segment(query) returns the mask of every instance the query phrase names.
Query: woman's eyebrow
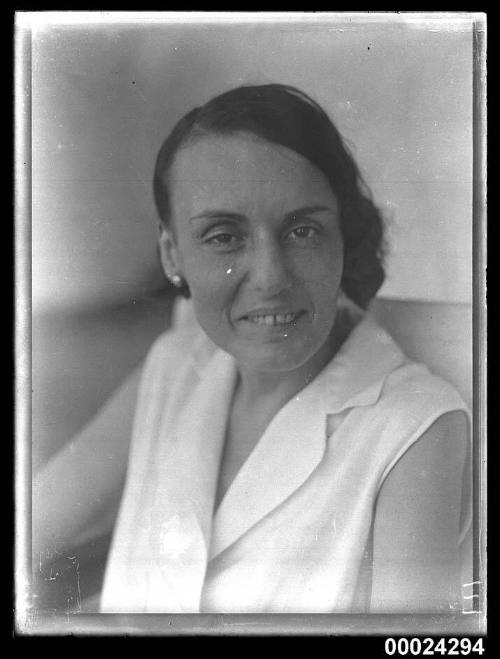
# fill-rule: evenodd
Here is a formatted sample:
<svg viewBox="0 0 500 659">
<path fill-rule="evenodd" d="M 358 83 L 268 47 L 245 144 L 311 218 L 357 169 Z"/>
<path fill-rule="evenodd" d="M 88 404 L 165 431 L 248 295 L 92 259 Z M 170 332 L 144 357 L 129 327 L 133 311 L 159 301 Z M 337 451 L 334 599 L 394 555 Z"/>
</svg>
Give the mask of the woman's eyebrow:
<svg viewBox="0 0 500 659">
<path fill-rule="evenodd" d="M 312 214 L 325 212 L 334 213 L 335 209 L 331 207 L 319 205 L 311 205 L 298 208 L 286 214 L 285 221 L 300 219 L 304 217 Z"/>
<path fill-rule="evenodd" d="M 220 209 L 215 209 L 213 210 L 206 210 L 199 213 L 191 217 L 190 221 L 202 219 L 218 219 L 233 220 L 241 222 L 246 220 L 246 217 L 242 214 Z"/>
</svg>

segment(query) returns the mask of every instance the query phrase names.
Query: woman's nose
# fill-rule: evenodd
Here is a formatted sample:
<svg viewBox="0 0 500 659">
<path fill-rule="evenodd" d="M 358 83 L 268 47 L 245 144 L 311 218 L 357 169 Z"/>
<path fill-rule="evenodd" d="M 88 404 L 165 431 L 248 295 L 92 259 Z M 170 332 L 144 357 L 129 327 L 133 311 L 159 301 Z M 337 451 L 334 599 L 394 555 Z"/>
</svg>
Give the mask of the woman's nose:
<svg viewBox="0 0 500 659">
<path fill-rule="evenodd" d="M 252 282 L 257 290 L 270 296 L 279 294 L 291 286 L 292 279 L 286 257 L 280 245 L 264 239 L 262 243 L 255 247 L 251 269 L 251 274 Z"/>
</svg>

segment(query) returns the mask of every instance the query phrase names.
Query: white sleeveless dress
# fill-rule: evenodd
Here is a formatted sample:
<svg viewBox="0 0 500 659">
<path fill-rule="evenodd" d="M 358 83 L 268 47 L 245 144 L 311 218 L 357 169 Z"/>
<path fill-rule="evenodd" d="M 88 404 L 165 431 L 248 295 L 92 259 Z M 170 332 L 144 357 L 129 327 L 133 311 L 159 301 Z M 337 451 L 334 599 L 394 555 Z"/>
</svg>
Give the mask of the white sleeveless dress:
<svg viewBox="0 0 500 659">
<path fill-rule="evenodd" d="M 109 556 L 101 602 L 101 612 L 154 613 L 344 613 L 369 611 L 368 604 L 356 598 L 365 549 L 369 540 L 376 497 L 387 475 L 401 456 L 445 412 L 468 409 L 456 391 L 422 365 L 409 360 L 385 331 L 367 314 L 362 317 L 330 364 L 274 417 L 213 514 L 219 465 L 236 374 L 234 359 L 212 344 L 196 323 L 188 302 L 184 300 L 173 329 L 158 338 L 146 359 L 138 400 L 126 484 Z M 461 536 L 465 536 L 470 520 L 466 519 Z"/>
</svg>

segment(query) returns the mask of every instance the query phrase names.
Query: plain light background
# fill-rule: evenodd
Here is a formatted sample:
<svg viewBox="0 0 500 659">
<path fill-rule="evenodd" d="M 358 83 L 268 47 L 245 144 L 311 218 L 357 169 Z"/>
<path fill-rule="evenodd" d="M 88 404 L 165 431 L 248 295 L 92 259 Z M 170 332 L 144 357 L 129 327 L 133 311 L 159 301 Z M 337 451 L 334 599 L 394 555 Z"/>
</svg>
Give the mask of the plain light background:
<svg viewBox="0 0 500 659">
<path fill-rule="evenodd" d="M 32 247 L 33 311 L 72 309 L 130 299 L 140 291 L 157 286 L 162 281 L 155 250 L 157 222 L 150 181 L 158 148 L 176 121 L 194 106 L 236 85 L 278 82 L 300 87 L 323 105 L 348 142 L 386 219 L 390 246 L 387 278 L 381 296 L 414 300 L 469 303 L 471 299 L 472 251 L 472 18 L 423 19 L 372 17 L 367 21 L 346 16 L 268 21 L 256 19 L 253 23 L 226 22 L 137 20 L 129 23 L 92 23 L 92 11 L 87 24 L 35 26 L 32 33 Z"/>
</svg>

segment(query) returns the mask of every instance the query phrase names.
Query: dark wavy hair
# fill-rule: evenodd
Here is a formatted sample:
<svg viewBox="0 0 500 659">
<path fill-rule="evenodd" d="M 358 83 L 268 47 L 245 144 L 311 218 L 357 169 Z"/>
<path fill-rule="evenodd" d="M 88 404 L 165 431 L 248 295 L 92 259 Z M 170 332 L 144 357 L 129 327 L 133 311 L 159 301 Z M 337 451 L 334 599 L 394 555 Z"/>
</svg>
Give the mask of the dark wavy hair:
<svg viewBox="0 0 500 659">
<path fill-rule="evenodd" d="M 344 268 L 341 284 L 343 292 L 360 307 L 366 308 L 384 281 L 385 276 L 383 264 L 384 246 L 383 220 L 340 133 L 322 108 L 307 95 L 294 87 L 278 84 L 268 84 L 259 86 L 243 86 L 219 95 L 200 107 L 194 108 L 176 124 L 159 151 L 154 172 L 154 198 L 159 215 L 164 226 L 169 226 L 170 220 L 169 193 L 166 176 L 176 154 L 181 147 L 203 134 L 233 134 L 239 132 L 250 132 L 263 139 L 289 148 L 307 159 L 325 175 L 339 203 L 340 211 L 340 224 L 344 245 Z"/>
</svg>

